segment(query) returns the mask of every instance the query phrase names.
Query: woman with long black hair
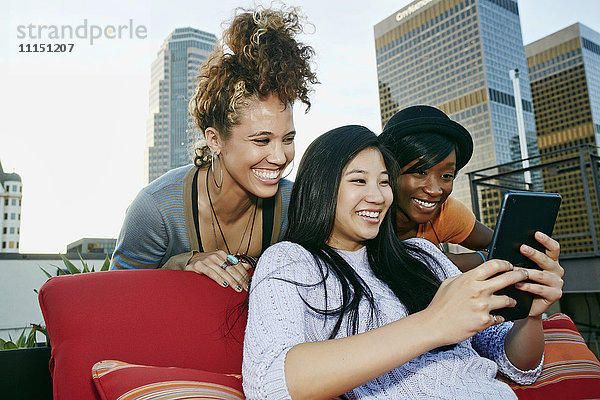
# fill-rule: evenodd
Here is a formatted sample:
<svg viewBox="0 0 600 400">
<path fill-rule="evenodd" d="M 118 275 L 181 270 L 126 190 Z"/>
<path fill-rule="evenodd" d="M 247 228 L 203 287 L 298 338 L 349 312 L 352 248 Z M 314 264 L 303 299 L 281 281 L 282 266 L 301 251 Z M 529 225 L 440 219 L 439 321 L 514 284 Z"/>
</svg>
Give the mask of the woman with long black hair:
<svg viewBox="0 0 600 400">
<path fill-rule="evenodd" d="M 516 398 L 509 386 L 495 379 L 498 370 L 519 383 L 532 383 L 540 373 L 543 350 L 542 313 L 561 296 L 563 270 L 557 262 L 559 249 L 555 241 L 538 233 L 536 237 L 546 248 L 545 254 L 524 246 L 520 251 L 537 263 L 541 270 L 518 269 L 501 260 L 493 260 L 463 274 L 429 241 L 415 238 L 402 242 L 397 239 L 389 210 L 393 199 L 395 176 L 392 159 L 380 145 L 375 134 L 362 126 L 345 126 L 326 133 L 312 143 L 301 161 L 290 204 L 290 225 L 283 241 L 267 249 L 259 261 L 250 290 L 249 313 L 244 346 L 243 377 L 247 399 L 326 399 L 345 394 L 348 399 L 403 398 Z M 499 289 L 516 283 L 520 289 L 536 294 L 529 316 L 514 323 L 505 323 L 493 310 L 516 304 L 513 299 L 493 294 Z"/>
</svg>

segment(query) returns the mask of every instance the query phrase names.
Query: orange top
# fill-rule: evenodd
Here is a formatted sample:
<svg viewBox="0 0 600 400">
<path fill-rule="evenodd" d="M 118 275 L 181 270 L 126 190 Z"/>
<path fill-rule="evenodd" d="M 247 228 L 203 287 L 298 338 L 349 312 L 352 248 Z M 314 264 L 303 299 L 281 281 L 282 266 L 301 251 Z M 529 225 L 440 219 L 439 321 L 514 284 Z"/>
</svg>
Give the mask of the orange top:
<svg viewBox="0 0 600 400">
<path fill-rule="evenodd" d="M 463 203 L 449 196 L 442 205 L 438 214 L 427 223 L 418 225 L 417 237 L 424 238 L 437 245 L 441 243 L 450 243 L 459 244 L 465 240 L 471 233 L 475 225 L 476 218 L 472 211 L 467 208 Z"/>
</svg>

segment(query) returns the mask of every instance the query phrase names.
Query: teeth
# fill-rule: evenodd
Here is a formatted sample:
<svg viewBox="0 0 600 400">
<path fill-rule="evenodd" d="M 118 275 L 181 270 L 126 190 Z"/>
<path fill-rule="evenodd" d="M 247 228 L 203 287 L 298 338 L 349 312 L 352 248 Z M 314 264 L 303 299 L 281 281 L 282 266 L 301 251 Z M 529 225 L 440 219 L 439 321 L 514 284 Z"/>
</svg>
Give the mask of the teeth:
<svg viewBox="0 0 600 400">
<path fill-rule="evenodd" d="M 418 204 L 423 206 L 426 207 L 430 208 L 435 206 L 436 204 L 436 202 L 428 202 L 417 199 L 414 199 L 414 201 Z"/>
<path fill-rule="evenodd" d="M 265 179 L 274 179 L 278 178 L 280 170 L 264 170 L 252 169 L 253 173 L 260 178 Z"/>
<path fill-rule="evenodd" d="M 363 216 L 371 218 L 378 218 L 380 213 L 381 212 L 365 211 L 360 211 L 356 213 L 360 216 Z"/>
</svg>

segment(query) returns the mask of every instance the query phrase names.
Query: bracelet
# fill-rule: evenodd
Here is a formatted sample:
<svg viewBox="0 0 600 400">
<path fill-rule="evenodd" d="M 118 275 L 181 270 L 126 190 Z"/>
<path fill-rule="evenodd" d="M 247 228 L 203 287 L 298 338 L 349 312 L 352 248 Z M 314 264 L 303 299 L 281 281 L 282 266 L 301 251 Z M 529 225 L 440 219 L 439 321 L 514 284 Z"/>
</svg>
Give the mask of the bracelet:
<svg viewBox="0 0 600 400">
<path fill-rule="evenodd" d="M 485 256 L 484 255 L 481 251 L 476 251 L 475 253 L 480 255 L 481 259 L 482 257 L 483 262 L 486 262 L 487 261 Z"/>
</svg>

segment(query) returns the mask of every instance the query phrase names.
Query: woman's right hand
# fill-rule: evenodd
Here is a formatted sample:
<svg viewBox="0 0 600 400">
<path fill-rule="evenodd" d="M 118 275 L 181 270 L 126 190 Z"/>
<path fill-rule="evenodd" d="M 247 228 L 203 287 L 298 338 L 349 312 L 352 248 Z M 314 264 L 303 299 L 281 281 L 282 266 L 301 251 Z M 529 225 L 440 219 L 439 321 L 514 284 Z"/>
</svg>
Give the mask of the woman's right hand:
<svg viewBox="0 0 600 400">
<path fill-rule="evenodd" d="M 206 275 L 225 288 L 229 286 L 239 293 L 243 290 L 248 290 L 250 276 L 248 271 L 252 266 L 240 260 L 237 264 L 233 265 L 227 261 L 227 253 L 221 250 L 210 252 L 201 252 L 194 254 L 185 267 L 185 271 L 193 271 L 197 273 Z"/>
<path fill-rule="evenodd" d="M 431 321 L 440 337 L 441 345 L 445 345 L 457 343 L 467 339 L 493 325 L 504 322 L 503 317 L 490 315 L 492 310 L 508 307 L 513 307 L 517 304 L 515 300 L 505 295 L 493 295 L 499 290 L 510 285 L 527 279 L 527 272 L 520 269 L 515 269 L 509 262 L 502 260 L 490 260 L 467 272 L 447 279 L 441 284 L 432 301 L 425 311 L 431 315 Z"/>
</svg>

